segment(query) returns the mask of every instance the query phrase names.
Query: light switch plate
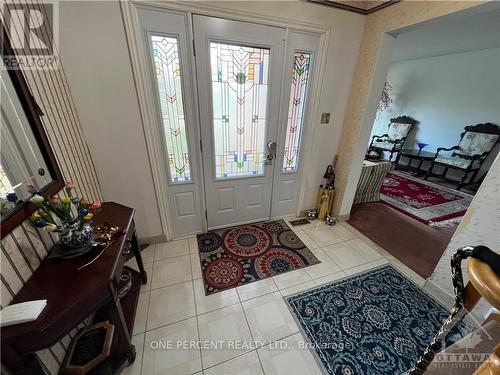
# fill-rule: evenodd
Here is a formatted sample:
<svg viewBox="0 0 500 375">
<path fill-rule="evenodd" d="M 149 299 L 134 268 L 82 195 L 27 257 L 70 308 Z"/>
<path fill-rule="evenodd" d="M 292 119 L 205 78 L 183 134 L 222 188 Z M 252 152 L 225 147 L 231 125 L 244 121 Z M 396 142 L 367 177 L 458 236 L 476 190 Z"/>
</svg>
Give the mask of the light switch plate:
<svg viewBox="0 0 500 375">
<path fill-rule="evenodd" d="M 330 113 L 322 113 L 320 123 L 323 124 L 328 124 L 330 121 Z"/>
</svg>

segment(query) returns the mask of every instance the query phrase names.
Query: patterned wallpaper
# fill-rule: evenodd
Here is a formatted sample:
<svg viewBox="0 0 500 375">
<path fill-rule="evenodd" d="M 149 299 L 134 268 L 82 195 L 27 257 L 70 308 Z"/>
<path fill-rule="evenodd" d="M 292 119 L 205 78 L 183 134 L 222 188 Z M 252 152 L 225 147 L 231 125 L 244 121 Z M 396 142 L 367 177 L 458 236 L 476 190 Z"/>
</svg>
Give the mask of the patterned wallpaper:
<svg viewBox="0 0 500 375">
<path fill-rule="evenodd" d="M 373 13 L 367 16 L 359 53 L 347 106 L 336 166 L 336 191 L 333 209 L 334 213 L 339 213 L 341 205 L 347 186 L 348 179 L 352 163 L 357 147 L 368 97 L 374 76 L 374 72 L 382 38 L 385 33 L 407 26 L 468 8 L 483 3 L 474 1 L 403 1 Z"/>
<path fill-rule="evenodd" d="M 73 179 L 77 183 L 78 192 L 90 199 L 102 199 L 98 180 L 88 148 L 86 144 L 62 66 L 57 70 L 44 71 L 38 70 L 26 70 L 24 74 L 33 96 L 45 115 L 42 118 L 43 125 L 65 180 Z M 0 267 L 0 307 L 8 305 L 14 296 L 37 268 L 57 239 L 32 227 L 28 219 L 1 240 Z M 48 374 L 57 374 L 70 341 L 77 331 L 77 327 L 52 347 L 37 353 L 39 359 Z"/>
</svg>

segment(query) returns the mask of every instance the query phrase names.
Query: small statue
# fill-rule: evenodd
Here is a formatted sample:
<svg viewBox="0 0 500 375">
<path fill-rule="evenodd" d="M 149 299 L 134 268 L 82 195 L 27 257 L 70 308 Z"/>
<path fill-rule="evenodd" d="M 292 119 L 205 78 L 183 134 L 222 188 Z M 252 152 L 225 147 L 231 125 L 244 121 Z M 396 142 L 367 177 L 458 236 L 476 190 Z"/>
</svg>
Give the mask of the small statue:
<svg viewBox="0 0 500 375">
<path fill-rule="evenodd" d="M 326 215 L 325 220 L 325 224 L 333 226 L 334 225 L 338 222 L 337 221 L 334 217 L 330 215 Z"/>
<path fill-rule="evenodd" d="M 315 220 L 317 216 L 317 212 L 315 210 L 311 210 L 306 212 L 306 219 L 310 221 L 314 221 Z"/>
</svg>

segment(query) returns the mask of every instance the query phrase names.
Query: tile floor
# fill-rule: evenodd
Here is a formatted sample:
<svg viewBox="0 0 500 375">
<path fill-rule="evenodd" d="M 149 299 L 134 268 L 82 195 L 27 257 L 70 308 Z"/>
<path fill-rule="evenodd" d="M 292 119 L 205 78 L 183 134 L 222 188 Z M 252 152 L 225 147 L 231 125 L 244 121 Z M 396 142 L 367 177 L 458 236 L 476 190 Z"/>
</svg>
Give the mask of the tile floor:
<svg viewBox="0 0 500 375">
<path fill-rule="evenodd" d="M 345 222 L 332 227 L 319 223 L 291 227 L 322 263 L 211 295 L 207 297 L 204 292 L 195 237 L 150 246 L 142 253 L 149 279 L 148 284 L 142 287 L 132 339 L 137 351 L 136 362 L 125 370 L 124 375 L 211 374 L 224 375 L 249 374 L 274 374 L 301 375 L 321 373 L 311 353 L 303 347 L 303 338 L 282 297 L 299 292 L 352 275 L 389 262 L 421 286 L 426 281 Z M 136 268 L 135 260 L 130 260 L 129 265 Z M 199 339 L 203 345 L 194 345 Z"/>
</svg>

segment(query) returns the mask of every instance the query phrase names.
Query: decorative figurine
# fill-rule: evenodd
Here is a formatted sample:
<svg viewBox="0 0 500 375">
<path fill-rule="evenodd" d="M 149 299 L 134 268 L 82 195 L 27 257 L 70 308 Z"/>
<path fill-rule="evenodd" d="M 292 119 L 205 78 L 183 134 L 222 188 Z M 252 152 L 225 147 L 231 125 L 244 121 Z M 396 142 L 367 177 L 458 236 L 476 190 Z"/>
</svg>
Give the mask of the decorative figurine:
<svg viewBox="0 0 500 375">
<path fill-rule="evenodd" d="M 310 221 L 314 221 L 317 217 L 317 213 L 316 210 L 310 210 L 306 212 L 306 219 Z"/>
<path fill-rule="evenodd" d="M 326 215 L 325 220 L 325 224 L 333 226 L 334 225 L 338 222 L 337 221 L 334 217 L 330 215 Z"/>
</svg>

